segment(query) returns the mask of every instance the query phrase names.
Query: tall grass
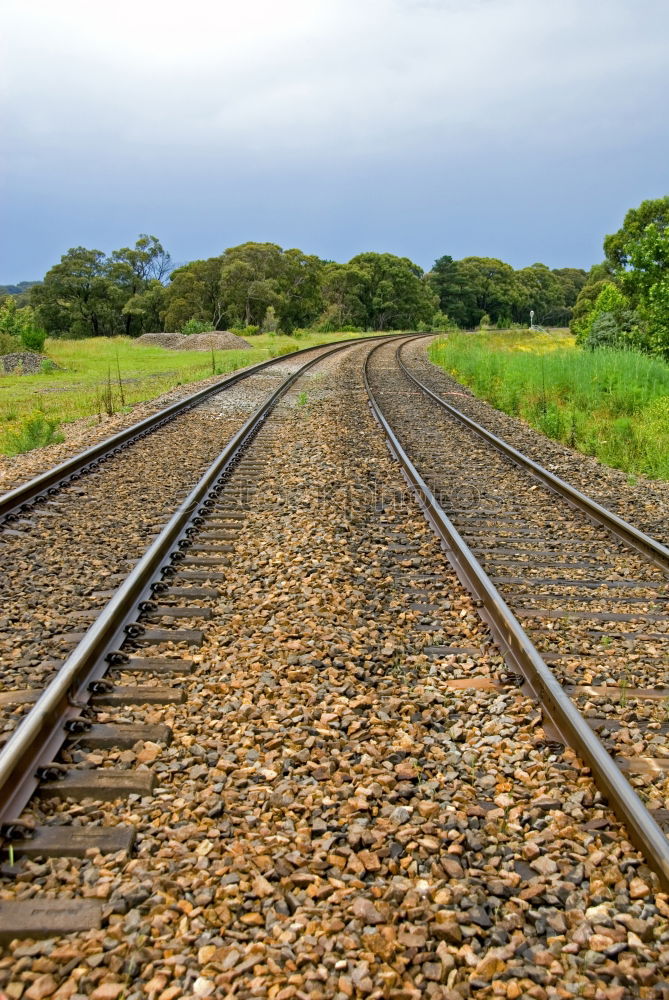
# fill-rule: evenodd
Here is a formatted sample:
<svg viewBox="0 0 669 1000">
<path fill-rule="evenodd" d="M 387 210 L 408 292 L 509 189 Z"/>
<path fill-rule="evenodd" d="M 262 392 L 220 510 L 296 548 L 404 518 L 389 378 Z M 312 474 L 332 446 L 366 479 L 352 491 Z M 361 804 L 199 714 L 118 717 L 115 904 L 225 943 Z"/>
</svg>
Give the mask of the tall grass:
<svg viewBox="0 0 669 1000">
<path fill-rule="evenodd" d="M 669 365 L 636 352 L 611 350 L 585 351 L 576 347 L 571 337 L 558 334 L 513 333 L 506 334 L 453 335 L 435 342 L 430 349 L 431 359 L 497 408 L 523 419 L 547 435 L 628 473 L 642 473 L 652 478 L 669 479 Z"/>
<path fill-rule="evenodd" d="M 27 452 L 48 445 L 64 441 L 64 436 L 58 429 L 58 422 L 45 416 L 38 412 L 28 417 L 17 427 L 6 432 L 5 439 L 5 453 L 12 456 Z"/>
</svg>

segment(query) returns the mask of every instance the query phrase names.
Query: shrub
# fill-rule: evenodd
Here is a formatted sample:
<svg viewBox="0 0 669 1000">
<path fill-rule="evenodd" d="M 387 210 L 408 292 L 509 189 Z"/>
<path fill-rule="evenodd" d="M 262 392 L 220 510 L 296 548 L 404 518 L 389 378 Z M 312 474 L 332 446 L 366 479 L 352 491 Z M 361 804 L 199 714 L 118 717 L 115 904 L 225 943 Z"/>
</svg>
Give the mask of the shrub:
<svg viewBox="0 0 669 1000">
<path fill-rule="evenodd" d="M 584 346 L 590 349 L 595 349 L 599 347 L 621 347 L 624 338 L 623 331 L 613 312 L 602 312 L 593 321 L 588 334 L 584 342 Z"/>
<path fill-rule="evenodd" d="M 241 332 L 241 336 L 254 336 L 260 334 L 261 330 L 260 326 L 254 325 L 249 325 L 244 328 Z"/>
<path fill-rule="evenodd" d="M 212 327 L 211 323 L 192 318 L 182 325 L 181 332 L 186 335 L 197 334 L 211 331 Z"/>
<path fill-rule="evenodd" d="M 37 412 L 28 417 L 18 429 L 7 432 L 5 453 L 12 456 L 27 452 L 33 449 L 64 441 L 64 436 L 58 429 L 58 421 L 48 418 L 44 414 Z"/>
<path fill-rule="evenodd" d="M 40 369 L 40 373 L 45 374 L 50 374 L 56 371 L 57 367 L 53 361 L 47 358 L 46 358 L 41 362 Z"/>
<path fill-rule="evenodd" d="M 266 333 L 275 333 L 278 327 L 278 319 L 274 307 L 270 305 L 266 309 L 262 324 L 262 331 Z"/>
<path fill-rule="evenodd" d="M 46 331 L 35 327 L 29 327 L 21 330 L 21 343 L 27 350 L 34 351 L 38 353 L 42 352 L 46 338 Z"/>
<path fill-rule="evenodd" d="M 16 337 L 9 333 L 0 330 L 0 355 L 14 353 L 20 349 L 20 341 L 18 337 Z"/>
</svg>

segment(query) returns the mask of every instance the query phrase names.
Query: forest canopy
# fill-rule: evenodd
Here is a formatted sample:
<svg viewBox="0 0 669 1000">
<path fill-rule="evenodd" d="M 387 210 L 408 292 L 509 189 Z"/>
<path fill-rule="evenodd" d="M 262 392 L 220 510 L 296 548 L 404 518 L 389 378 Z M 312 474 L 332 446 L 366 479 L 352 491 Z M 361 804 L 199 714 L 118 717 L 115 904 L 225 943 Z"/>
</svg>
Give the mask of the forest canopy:
<svg viewBox="0 0 669 1000">
<path fill-rule="evenodd" d="M 40 324 L 49 335 L 70 337 L 128 335 L 161 330 L 210 329 L 278 330 L 289 334 L 298 328 L 313 327 L 323 331 L 350 329 L 370 330 L 470 328 L 483 321 L 501 326 L 528 320 L 532 308 L 538 321 L 562 326 L 569 321 L 576 298 L 587 278 L 584 270 L 567 268 L 552 271 L 541 263 L 518 271 L 498 259 L 471 257 L 458 261 L 442 255 L 428 274 L 410 259 L 386 253 L 364 252 L 343 263 L 325 260 L 296 248 L 286 250 L 274 243 L 249 242 L 226 249 L 220 255 L 173 267 L 170 256 L 155 236 L 141 235 L 135 245 L 105 255 L 101 250 L 72 247 L 39 283 L 23 283 L 20 305 L 30 303 Z"/>
<path fill-rule="evenodd" d="M 225 249 L 220 255 L 175 266 L 157 237 L 141 233 L 134 246 L 107 253 L 83 247 L 70 248 L 39 282 L 26 282 L 0 290 L 8 325 L 17 326 L 16 309 L 30 309 L 31 322 L 53 337 L 136 335 L 150 331 L 226 329 L 291 333 L 304 327 L 320 330 L 442 330 L 459 327 L 529 325 L 531 312 L 536 326 L 570 326 L 580 342 L 589 347 L 620 344 L 669 357 L 669 196 L 646 202 L 628 212 L 620 230 L 604 239 L 605 260 L 588 271 L 569 267 L 554 269 L 538 262 L 518 270 L 498 258 L 471 256 L 458 260 L 444 253 L 427 273 L 410 259 L 387 253 L 364 252 L 343 264 L 273 243 L 248 242 Z"/>
</svg>

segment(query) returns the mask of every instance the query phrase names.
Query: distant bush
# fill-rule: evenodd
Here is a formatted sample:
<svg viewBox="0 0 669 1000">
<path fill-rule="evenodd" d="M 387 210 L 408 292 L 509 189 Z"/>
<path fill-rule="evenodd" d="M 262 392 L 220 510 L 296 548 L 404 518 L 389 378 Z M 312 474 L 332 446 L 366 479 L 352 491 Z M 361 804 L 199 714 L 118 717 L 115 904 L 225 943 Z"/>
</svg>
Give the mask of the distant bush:
<svg viewBox="0 0 669 1000">
<path fill-rule="evenodd" d="M 20 349 L 21 343 L 18 337 L 12 335 L 12 334 L 0 331 L 0 355 L 3 355 L 17 352 Z"/>
<path fill-rule="evenodd" d="M 40 370 L 40 374 L 50 374 L 57 370 L 57 365 L 51 360 L 47 358 L 41 361 Z"/>
<path fill-rule="evenodd" d="M 186 335 L 197 334 L 205 332 L 210 332 L 212 328 L 212 323 L 192 318 L 191 318 L 183 325 L 180 332 Z"/>
<path fill-rule="evenodd" d="M 44 330 L 34 327 L 22 329 L 20 337 L 22 345 L 27 349 L 39 353 L 43 350 L 46 338 L 46 333 Z"/>
<path fill-rule="evenodd" d="M 5 453 L 13 456 L 55 443 L 64 442 L 64 436 L 58 429 L 58 421 L 48 418 L 43 413 L 35 413 L 26 419 L 18 429 L 7 432 Z"/>
<path fill-rule="evenodd" d="M 276 333 L 278 326 L 278 319 L 274 307 L 270 305 L 266 309 L 262 324 L 262 331 L 266 333 Z"/>
</svg>

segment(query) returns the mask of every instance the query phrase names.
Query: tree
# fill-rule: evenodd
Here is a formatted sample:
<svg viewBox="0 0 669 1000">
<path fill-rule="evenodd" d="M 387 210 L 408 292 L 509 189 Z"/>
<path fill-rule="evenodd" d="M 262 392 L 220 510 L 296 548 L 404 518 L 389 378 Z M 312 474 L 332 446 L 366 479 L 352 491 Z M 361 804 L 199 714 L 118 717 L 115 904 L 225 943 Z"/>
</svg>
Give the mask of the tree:
<svg viewBox="0 0 669 1000">
<path fill-rule="evenodd" d="M 473 291 L 466 282 L 466 277 L 457 261 L 448 255 L 444 255 L 435 261 L 432 269 L 426 277 L 439 298 L 439 307 L 442 312 L 450 317 L 457 326 L 462 327 L 472 326 L 471 317 L 475 314 L 476 306 Z"/>
<path fill-rule="evenodd" d="M 466 326 L 471 327 L 477 326 L 484 315 L 488 315 L 494 324 L 499 320 L 513 315 L 519 299 L 518 288 L 514 278 L 514 271 L 511 266 L 495 258 L 468 257 L 458 262 L 459 269 L 462 279 L 468 306 Z"/>
<path fill-rule="evenodd" d="M 638 335 L 639 346 L 653 353 L 659 353 L 669 357 L 669 228 L 662 228 L 653 222 L 634 240 L 630 239 L 624 246 L 630 269 L 622 275 L 621 284 L 638 310 L 642 321 L 642 329 Z"/>
<path fill-rule="evenodd" d="M 141 233 L 134 248 L 124 248 L 112 252 L 108 265 L 109 276 L 114 286 L 116 295 L 124 321 L 126 335 L 131 336 L 133 317 L 140 322 L 135 324 L 142 328 L 142 320 L 151 310 L 148 306 L 148 302 L 154 303 L 159 296 L 154 283 L 153 293 L 144 305 L 141 301 L 141 297 L 153 282 L 161 286 L 171 269 L 171 258 L 156 237 Z"/>
<path fill-rule="evenodd" d="M 325 307 L 319 325 L 323 331 L 334 331 L 350 326 L 364 328 L 366 323 L 366 314 L 362 299 L 366 279 L 363 270 L 351 264 L 342 264 L 331 262 L 324 266 L 322 281 L 322 291 Z"/>
<path fill-rule="evenodd" d="M 249 242 L 224 251 L 221 272 L 221 294 L 229 325 L 261 325 L 267 308 L 271 305 L 278 311 L 281 303 L 282 248 L 276 244 Z"/>
<path fill-rule="evenodd" d="M 162 330 L 163 324 L 163 317 L 166 307 L 167 292 L 165 287 L 158 279 L 153 279 L 141 290 L 132 295 L 125 303 L 122 310 L 123 315 L 135 320 L 135 324 L 138 331 L 145 332 Z M 130 328 L 126 325 L 126 331 L 129 336 Z"/>
<path fill-rule="evenodd" d="M 364 318 L 362 325 L 367 329 L 379 330 L 394 329 L 414 329 L 422 322 L 430 322 L 438 306 L 438 298 L 429 283 L 423 279 L 423 270 L 407 258 L 369 252 L 358 255 L 351 260 L 347 266 L 354 269 L 358 290 L 355 296 L 360 306 L 360 316 Z"/>
<path fill-rule="evenodd" d="M 43 282 L 31 288 L 31 299 L 36 308 L 38 318 L 48 332 L 56 336 L 67 334 L 75 337 L 109 335 L 121 332 L 120 313 L 113 283 L 109 277 L 107 259 L 102 251 L 77 247 L 71 249 L 61 257 L 61 261 L 47 272 Z"/>
<path fill-rule="evenodd" d="M 221 272 L 223 255 L 202 260 L 196 260 L 173 271 L 171 275 L 170 284 L 166 287 L 163 320 L 165 330 L 180 330 L 189 319 L 197 319 L 209 323 L 212 329 L 221 329 L 225 312 L 225 308 L 221 285 Z"/>
<path fill-rule="evenodd" d="M 635 310 L 638 323 L 633 337 L 635 345 L 644 350 L 669 356 L 669 195 L 662 198 L 642 202 L 640 206 L 627 212 L 621 229 L 605 238 L 604 244 L 607 260 L 615 279 Z"/>
<path fill-rule="evenodd" d="M 324 267 L 323 261 L 315 255 L 308 255 L 297 249 L 290 249 L 283 252 L 283 256 L 279 279 L 280 299 L 277 311 L 278 325 L 284 332 L 289 333 L 295 328 L 308 326 L 318 317 L 323 307 L 323 298 L 322 287 Z"/>
<path fill-rule="evenodd" d="M 617 285 L 608 282 L 604 283 L 583 324 L 581 340 L 585 346 L 590 348 L 631 346 L 635 338 L 637 326 L 637 319 L 630 302 Z"/>
<path fill-rule="evenodd" d="M 570 314 L 566 307 L 563 285 L 554 273 L 543 263 L 536 263 L 528 267 L 515 272 L 516 295 L 510 315 L 517 322 L 526 322 L 532 309 L 535 314 L 534 320 L 539 324 L 556 325 L 566 321 Z"/>
<path fill-rule="evenodd" d="M 139 333 L 151 326 L 155 329 L 160 322 L 163 293 L 163 282 L 171 266 L 170 258 L 156 237 L 141 234 L 133 248 L 122 248 L 106 256 L 101 250 L 74 247 L 61 257 L 61 261 L 47 272 L 43 282 L 32 287 L 29 294 L 40 321 L 50 334 L 77 337 Z"/>
<path fill-rule="evenodd" d="M 647 227 L 652 224 L 660 233 L 669 228 L 669 195 L 661 198 L 643 201 L 638 208 L 629 210 L 626 215 L 622 227 L 616 233 L 606 236 L 604 240 L 604 249 L 607 262 L 615 275 L 619 275 L 629 267 L 631 262 L 631 251 L 635 244 L 643 235 Z"/>
<path fill-rule="evenodd" d="M 569 323 L 575 303 L 581 290 L 588 281 L 588 274 L 584 269 L 567 267 L 553 270 L 551 271 L 560 283 L 562 289 L 564 304 L 562 317 L 560 321 L 566 325 Z"/>
</svg>

